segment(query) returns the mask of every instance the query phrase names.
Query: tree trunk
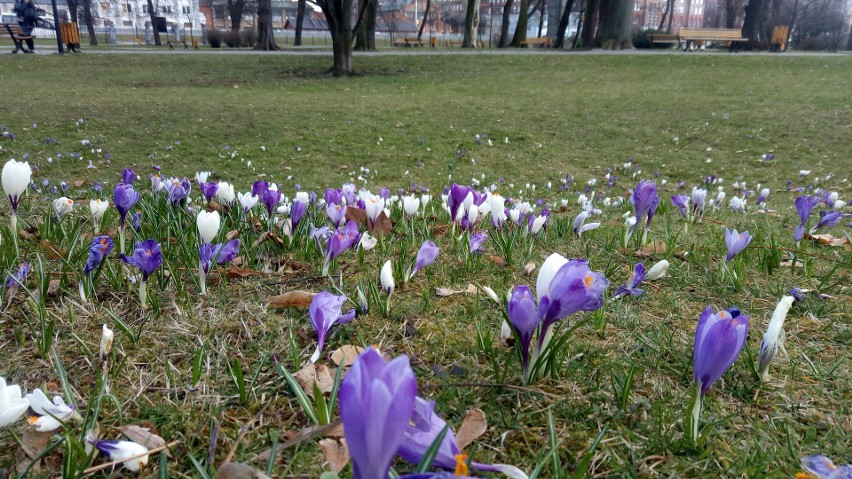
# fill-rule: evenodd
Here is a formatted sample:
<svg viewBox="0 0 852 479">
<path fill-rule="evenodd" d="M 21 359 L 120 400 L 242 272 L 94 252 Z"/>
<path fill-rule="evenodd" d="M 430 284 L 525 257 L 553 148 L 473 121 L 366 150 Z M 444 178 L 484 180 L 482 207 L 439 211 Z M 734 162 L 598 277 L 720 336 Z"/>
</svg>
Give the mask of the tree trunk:
<svg viewBox="0 0 852 479">
<path fill-rule="evenodd" d="M 574 0 L 568 0 L 563 11 L 559 22 L 558 27 L 556 34 L 556 40 L 554 43 L 554 48 L 559 49 L 564 48 L 564 43 L 565 35 L 570 19 L 571 11 L 573 7 Z"/>
<path fill-rule="evenodd" d="M 661 15 L 659 24 L 657 28 L 657 30 L 662 30 L 665 23 L 666 18 L 670 11 L 669 4 L 672 0 L 667 0 L 663 11 Z"/>
<path fill-rule="evenodd" d="M 272 0 L 258 0 L 257 6 L 258 24 L 258 38 L 257 43 L 254 47 L 255 50 L 278 50 L 279 48 L 275 42 L 273 25 L 272 20 Z"/>
<path fill-rule="evenodd" d="M 429 13 L 431 5 L 431 0 L 427 0 L 424 12 L 422 21 L 419 27 L 417 38 L 421 39 L 424 31 L 424 28 L 428 20 Z"/>
<path fill-rule="evenodd" d="M 231 23 L 231 32 L 239 32 L 243 13 L 246 0 L 227 0 L 227 6 L 230 17 Z"/>
<path fill-rule="evenodd" d="M 686 0 L 685 5 L 685 19 L 686 20 L 682 21 L 681 28 L 689 28 L 691 27 L 690 23 L 691 17 L 691 6 L 692 8 L 691 0 Z"/>
<path fill-rule="evenodd" d="M 601 18 L 598 38 L 603 49 L 612 50 L 633 49 L 631 34 L 631 30 L 633 9 L 633 0 L 603 0 L 601 3 Z"/>
<path fill-rule="evenodd" d="M 555 44 L 557 37 L 558 23 L 556 19 L 561 17 L 561 15 L 567 2 L 564 0 L 548 0 L 546 4 L 547 18 L 547 36 L 551 37 Z"/>
<path fill-rule="evenodd" d="M 586 0 L 580 0 L 581 3 L 578 6 L 578 12 L 580 12 L 577 28 L 574 35 L 571 48 L 576 50 L 580 38 L 580 34 L 584 25 L 584 15 L 581 13 L 585 11 L 586 5 Z"/>
<path fill-rule="evenodd" d="M 673 33 L 673 26 L 674 10 L 673 12 L 674 6 L 674 0 L 670 0 L 669 7 L 669 13 L 667 21 L 666 33 L 670 34 Z"/>
<path fill-rule="evenodd" d="M 295 33 L 294 46 L 302 46 L 302 36 L 303 24 L 305 15 L 306 7 L 306 0 L 298 0 L 297 7 L 297 15 L 296 20 Z"/>
<path fill-rule="evenodd" d="M 359 13 L 362 9 L 366 9 L 366 14 L 363 26 L 357 34 L 354 49 L 357 51 L 376 51 L 375 39 L 377 16 L 377 1 L 360 0 L 359 5 Z"/>
<path fill-rule="evenodd" d="M 522 42 L 526 41 L 529 14 L 528 9 L 528 4 L 529 0 L 520 0 L 519 10 L 519 14 L 515 30 L 512 41 L 511 46 L 515 48 L 520 48 Z"/>
<path fill-rule="evenodd" d="M 544 23 L 545 14 L 544 14 L 547 7 L 547 0 L 540 0 L 537 8 L 539 12 L 538 38 L 542 38 Z"/>
<path fill-rule="evenodd" d="M 375 0 L 367 0 L 366 6 L 359 11 L 359 17 L 353 30 L 352 21 L 353 0 L 318 0 L 317 3 L 324 13 L 332 40 L 333 58 L 333 64 L 331 72 L 336 77 L 353 75 L 352 56 L 353 38 L 364 26 L 367 11 L 375 5 Z"/>
<path fill-rule="evenodd" d="M 70 21 L 78 24 L 78 4 L 77 0 L 66 0 L 66 2 L 69 12 Z"/>
<path fill-rule="evenodd" d="M 501 29 L 501 33 L 500 40 L 498 46 L 500 48 L 506 48 L 510 44 L 509 37 L 510 20 L 511 12 L 514 0 L 506 0 L 503 10 L 502 14 Z"/>
<path fill-rule="evenodd" d="M 480 0 L 467 0 L 467 4 L 465 18 L 465 27 L 462 48 L 477 48 L 477 35 L 479 24 L 479 20 Z"/>
<path fill-rule="evenodd" d="M 97 46 L 98 44 L 96 33 L 94 27 L 92 9 L 91 0 L 82 0 L 80 5 L 83 9 L 83 13 L 86 26 L 89 38 L 89 46 Z"/>
<path fill-rule="evenodd" d="M 742 30 L 742 36 L 749 39 L 747 45 L 749 49 L 763 49 L 763 40 L 760 35 L 763 29 L 764 19 L 764 12 L 766 4 L 764 0 L 749 0 L 748 4 L 745 8 L 745 17 Z"/>
<path fill-rule="evenodd" d="M 737 14 L 735 4 L 735 0 L 724 0 L 725 16 L 725 28 L 732 29 L 736 27 Z"/>
<path fill-rule="evenodd" d="M 583 48 L 591 48 L 594 46 L 595 32 L 598 22 L 599 0 L 587 0 L 586 9 L 582 33 L 581 36 L 582 44 Z"/>
<path fill-rule="evenodd" d="M 850 28 L 849 35 L 847 41 L 846 50 L 852 50 L 852 22 L 850 22 Z M 788 32 L 790 31 L 789 29 Z"/>
<path fill-rule="evenodd" d="M 147 7 L 150 21 L 154 37 L 154 41 L 156 46 L 161 46 L 162 44 L 159 32 L 156 26 L 155 20 L 156 12 L 152 0 L 147 0 Z"/>
</svg>

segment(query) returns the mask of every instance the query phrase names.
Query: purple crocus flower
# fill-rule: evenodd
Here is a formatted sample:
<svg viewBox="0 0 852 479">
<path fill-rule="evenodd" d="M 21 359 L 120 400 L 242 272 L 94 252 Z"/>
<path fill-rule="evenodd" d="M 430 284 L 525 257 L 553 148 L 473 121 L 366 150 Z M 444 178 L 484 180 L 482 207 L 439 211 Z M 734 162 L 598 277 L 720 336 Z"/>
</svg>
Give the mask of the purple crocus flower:
<svg viewBox="0 0 852 479">
<path fill-rule="evenodd" d="M 699 219 L 703 218 L 704 213 L 706 204 L 707 191 L 708 190 L 696 187 L 693 187 L 691 196 L 692 210 L 692 215 L 694 216 L 698 215 Z"/>
<path fill-rule="evenodd" d="M 341 384 L 339 395 L 339 406 L 347 444 L 352 459 L 353 479 L 376 479 L 388 477 L 390 465 L 405 435 L 411 417 L 417 390 L 416 380 L 407 356 L 399 356 L 389 363 L 374 348 L 368 348 L 356 361 Z"/>
<path fill-rule="evenodd" d="M 529 287 L 525 285 L 517 285 L 512 291 L 508 304 L 508 312 L 510 323 L 514 330 L 520 342 L 522 361 L 522 366 L 525 378 L 527 375 L 529 356 L 529 349 L 535 330 L 541 322 L 537 312 L 535 299 Z"/>
<path fill-rule="evenodd" d="M 269 185 L 266 181 L 262 180 L 258 180 L 253 183 L 251 193 L 252 191 L 252 196 L 256 196 L 260 197 L 262 193 L 269 189 Z"/>
<path fill-rule="evenodd" d="M 448 205 L 450 209 L 451 221 L 454 222 L 461 219 L 458 212 L 463 203 L 472 190 L 471 186 L 464 186 L 453 183 L 448 196 Z"/>
<path fill-rule="evenodd" d="M 343 315 L 341 309 L 347 298 L 342 295 L 338 296 L 326 291 L 320 291 L 312 300 L 309 309 L 309 315 L 311 323 L 317 334 L 318 339 L 317 348 L 310 359 L 314 364 L 319 358 L 323 349 L 326 337 L 329 331 L 333 325 L 346 323 L 355 318 L 355 308 Z"/>
<path fill-rule="evenodd" d="M 409 279 L 418 271 L 428 266 L 434 262 L 439 253 L 439 248 L 430 240 L 426 240 L 422 244 L 418 252 L 413 270 L 411 272 L 408 276 Z"/>
<path fill-rule="evenodd" d="M 469 252 L 472 254 L 481 254 L 484 252 L 483 243 L 488 239 L 488 235 L 485 231 L 480 231 L 470 236 Z"/>
<path fill-rule="evenodd" d="M 794 233 L 794 239 L 797 243 L 803 238 L 805 230 L 805 226 L 813 210 L 819 201 L 819 197 L 812 197 L 808 195 L 796 197 L 795 206 L 800 219 L 800 224 L 796 229 Z"/>
<path fill-rule="evenodd" d="M 682 217 L 686 218 L 686 212 L 688 205 L 689 201 L 689 197 L 686 195 L 675 195 L 671 197 L 671 201 L 672 205 L 678 208 L 680 213 Z"/>
<path fill-rule="evenodd" d="M 827 457 L 823 455 L 812 455 L 801 458 L 801 466 L 810 476 L 806 477 L 814 477 L 818 479 L 852 479 L 852 465 L 848 465 L 837 466 Z M 796 477 L 800 477 L 797 473 Z"/>
<path fill-rule="evenodd" d="M 805 301 L 805 296 L 802 292 L 800 288 L 796 287 L 794 287 L 790 289 L 789 294 L 794 297 L 794 298 L 797 302 L 801 302 Z"/>
<path fill-rule="evenodd" d="M 714 313 L 709 305 L 700 316 L 696 332 L 694 346 L 694 379 L 699 382 L 702 396 L 708 391 L 713 383 L 721 377 L 724 373 L 735 361 L 744 346 L 747 334 L 749 318 L 734 307 Z"/>
<path fill-rule="evenodd" d="M 556 322 L 561 319 L 581 311 L 595 311 L 603 306 L 603 292 L 608 288 L 610 283 L 603 274 L 591 271 L 587 260 L 581 259 L 572 259 L 563 264 L 545 287 L 537 292 L 539 296 L 538 312 L 543 324 L 538 342 L 542 343 L 549 327 Z M 539 280 L 546 271 L 543 264 L 539 274 Z"/>
<path fill-rule="evenodd" d="M 180 180 L 173 178 L 166 184 L 166 189 L 168 193 L 170 201 L 172 205 L 178 205 L 185 201 L 189 194 L 191 189 L 191 185 L 188 179 L 184 178 Z"/>
<path fill-rule="evenodd" d="M 141 211 L 137 211 L 133 216 L 131 225 L 134 231 L 138 233 L 141 228 L 141 223 L 142 213 Z"/>
<path fill-rule="evenodd" d="M 645 228 L 648 229 L 654 214 L 658 208 L 660 199 L 657 193 L 657 188 L 656 183 L 648 180 L 641 180 L 634 189 L 631 198 L 631 202 L 634 206 L 637 222 L 632 229 L 635 229 L 643 217 L 647 216 Z"/>
<path fill-rule="evenodd" d="M 642 262 L 635 264 L 630 281 L 625 285 L 620 285 L 617 289 L 613 297 L 615 298 L 627 295 L 638 296 L 643 294 L 644 290 L 638 288 L 639 284 L 643 281 L 646 275 L 646 268 Z"/>
<path fill-rule="evenodd" d="M 263 191 L 259 197 L 260 199 L 266 207 L 270 219 L 272 219 L 275 208 L 281 200 L 282 194 L 279 190 L 275 189 L 268 189 Z"/>
<path fill-rule="evenodd" d="M 136 242 L 133 254 L 129 257 L 122 253 L 120 258 L 126 263 L 135 266 L 142 272 L 143 277 L 142 281 L 146 281 L 151 274 L 162 265 L 163 259 L 160 244 L 154 239 L 148 239 L 137 243 Z"/>
<path fill-rule="evenodd" d="M 389 188 L 383 187 L 385 188 L 381 188 L 380 191 L 379 196 L 384 199 L 386 199 L 390 196 L 390 192 Z"/>
<path fill-rule="evenodd" d="M 809 233 L 812 234 L 821 228 L 826 227 L 832 227 L 836 226 L 842 217 L 842 213 L 839 211 L 834 211 L 826 213 L 824 210 L 820 212 L 821 217 L 817 224 L 812 228 L 810 229 Z"/>
<path fill-rule="evenodd" d="M 329 240 L 327 248 L 327 262 L 334 259 L 346 250 L 357 245 L 360 238 L 360 234 L 357 225 L 354 221 L 350 220 L 344 227 L 340 227 L 337 231 L 332 234 Z"/>
<path fill-rule="evenodd" d="M 141 195 L 133 189 L 132 185 L 120 183 L 115 188 L 113 194 L 113 202 L 120 215 L 120 225 L 123 230 L 124 227 L 126 216 L 130 209 L 141 199 Z"/>
<path fill-rule="evenodd" d="M 98 267 L 104 259 L 113 250 L 114 244 L 113 240 L 108 236 L 103 235 L 93 238 L 85 265 L 82 273 L 84 276 Z"/>
<path fill-rule="evenodd" d="M 218 183 L 210 181 L 212 182 L 203 183 L 199 184 L 202 194 L 208 202 L 212 199 L 218 190 Z"/>
<path fill-rule="evenodd" d="M 14 273 L 9 276 L 5 284 L 6 288 L 12 288 L 24 283 L 29 272 L 31 268 L 28 262 L 24 261 L 19 266 L 18 270 Z"/>
<path fill-rule="evenodd" d="M 136 174 L 133 170 L 129 168 L 125 168 L 122 175 L 122 182 L 128 185 L 132 185 L 135 180 L 136 180 Z"/>
<path fill-rule="evenodd" d="M 307 210 L 307 205 L 300 201 L 296 200 L 292 205 L 290 211 L 290 216 L 292 223 L 292 228 L 295 229 L 303 218 Z"/>
<path fill-rule="evenodd" d="M 435 402 L 427 400 L 418 396 L 414 400 L 413 411 L 407 424 L 404 439 L 397 450 L 397 454 L 406 461 L 417 465 L 445 427 L 447 431 L 439 447 L 433 462 L 433 467 L 465 473 L 467 469 L 458 463 L 466 459 L 467 455 L 461 453 L 454 431 L 448 427 L 446 421 L 434 412 Z M 472 462 L 471 466 L 477 470 L 489 472 L 500 472 L 512 477 L 528 477 L 522 471 L 514 466 L 502 464 L 485 464 Z M 418 475 L 402 476 L 407 478 L 424 477 L 431 478 L 452 477 L 466 477 L 464 476 Z"/>
<path fill-rule="evenodd" d="M 201 266 L 205 274 L 208 274 L 213 261 L 220 265 L 226 264 L 233 260 L 239 252 L 240 240 L 236 239 L 223 243 L 212 244 L 208 243 L 201 243 L 199 253 Z"/>
<path fill-rule="evenodd" d="M 747 231 L 740 233 L 735 229 L 732 231 L 725 227 L 725 240 L 727 252 L 725 263 L 729 262 L 733 258 L 746 248 L 753 238 Z"/>
</svg>

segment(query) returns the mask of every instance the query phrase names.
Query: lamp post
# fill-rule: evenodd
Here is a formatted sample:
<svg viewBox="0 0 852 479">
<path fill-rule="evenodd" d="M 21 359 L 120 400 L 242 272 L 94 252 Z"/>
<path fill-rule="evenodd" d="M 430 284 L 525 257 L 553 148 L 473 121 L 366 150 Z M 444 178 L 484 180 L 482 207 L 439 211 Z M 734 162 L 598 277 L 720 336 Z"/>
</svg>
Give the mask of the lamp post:
<svg viewBox="0 0 852 479">
<path fill-rule="evenodd" d="M 53 19 L 55 34 L 57 42 L 58 54 L 64 54 L 64 49 L 62 36 L 61 29 L 59 23 L 59 18 L 57 4 L 57 0 L 51 0 Z"/>
</svg>

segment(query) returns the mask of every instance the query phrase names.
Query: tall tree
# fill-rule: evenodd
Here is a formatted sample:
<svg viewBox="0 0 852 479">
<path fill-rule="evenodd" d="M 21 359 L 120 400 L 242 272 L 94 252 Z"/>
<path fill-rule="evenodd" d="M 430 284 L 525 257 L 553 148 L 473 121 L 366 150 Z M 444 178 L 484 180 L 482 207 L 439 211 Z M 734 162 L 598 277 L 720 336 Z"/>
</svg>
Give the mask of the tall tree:
<svg viewBox="0 0 852 479">
<path fill-rule="evenodd" d="M 364 19 L 364 24 L 356 36 L 356 40 L 354 49 L 357 51 L 372 51 L 376 50 L 376 44 L 375 40 L 377 21 L 377 9 L 378 11 L 377 1 L 359 0 L 359 11 L 366 9 L 366 15 Z"/>
<path fill-rule="evenodd" d="M 467 3 L 465 18 L 465 26 L 462 47 L 465 48 L 477 48 L 477 34 L 479 27 L 480 0 L 468 0 Z"/>
<path fill-rule="evenodd" d="M 156 14 L 156 10 L 152 0 L 147 0 L 147 10 L 149 17 L 150 22 L 153 32 L 155 44 L 157 46 L 161 46 L 162 44 L 158 28 L 155 20 L 157 15 Z"/>
<path fill-rule="evenodd" d="M 278 50 L 279 48 L 275 42 L 273 25 L 272 20 L 272 0 L 258 0 L 257 6 L 258 24 L 258 37 L 257 42 L 254 47 L 255 50 Z"/>
<path fill-rule="evenodd" d="M 502 15 L 500 37 L 498 48 L 506 48 L 511 43 L 509 37 L 509 32 L 512 8 L 515 0 L 505 0 Z"/>
<path fill-rule="evenodd" d="M 751 49 L 764 49 L 764 41 L 762 35 L 765 18 L 766 0 L 749 0 L 745 8 L 745 16 L 742 31 L 742 36 L 749 39 L 747 45 Z"/>
<path fill-rule="evenodd" d="M 571 12 L 574 4 L 574 0 L 568 0 L 562 13 L 560 19 L 556 33 L 556 40 L 554 43 L 554 48 L 560 49 L 564 47 L 565 34 L 569 24 Z"/>
<path fill-rule="evenodd" d="M 76 23 L 78 22 L 78 0 L 66 0 L 66 2 L 69 12 L 70 21 Z"/>
<path fill-rule="evenodd" d="M 82 7 L 82 11 L 89 38 L 89 44 L 92 46 L 97 46 L 98 44 L 97 38 L 94 27 L 93 16 L 92 9 L 91 0 L 80 0 L 80 7 Z"/>
<path fill-rule="evenodd" d="M 592 48 L 594 45 L 596 29 L 598 24 L 599 0 L 587 0 L 586 3 L 585 16 L 583 22 L 583 26 L 581 38 L 583 48 Z"/>
<path fill-rule="evenodd" d="M 227 0 L 227 7 L 231 21 L 231 32 L 239 32 L 244 9 L 247 0 Z"/>
<path fill-rule="evenodd" d="M 724 0 L 725 12 L 725 28 L 731 29 L 736 28 L 737 13 L 736 8 L 736 4 L 734 0 Z"/>
<path fill-rule="evenodd" d="M 633 13 L 633 0 L 601 0 L 600 26 L 597 38 L 601 48 L 611 50 L 632 49 L 631 29 Z"/>
<path fill-rule="evenodd" d="M 358 19 L 353 29 L 352 22 L 353 0 L 316 0 L 316 4 L 323 10 L 332 40 L 333 56 L 333 65 L 331 71 L 334 76 L 340 76 L 351 75 L 354 71 L 352 65 L 352 49 L 354 36 L 362 27 L 368 8 L 362 8 L 359 13 Z M 367 0 L 368 4 L 372 2 L 377 0 Z"/>
<path fill-rule="evenodd" d="M 520 0 L 518 18 L 516 24 L 516 28 L 512 40 L 511 46 L 517 48 L 521 48 L 521 43 L 525 41 L 528 27 L 529 11 L 528 12 L 529 4 L 529 0 Z"/>
<path fill-rule="evenodd" d="M 298 0 L 297 7 L 297 11 L 295 31 L 294 46 L 302 46 L 302 37 L 303 25 L 305 16 L 306 8 L 306 0 Z"/>
<path fill-rule="evenodd" d="M 691 27 L 690 23 L 691 19 L 692 4 L 691 0 L 686 0 L 685 5 L 685 14 L 684 19 L 682 22 L 682 27 L 686 27 L 687 28 Z"/>
</svg>

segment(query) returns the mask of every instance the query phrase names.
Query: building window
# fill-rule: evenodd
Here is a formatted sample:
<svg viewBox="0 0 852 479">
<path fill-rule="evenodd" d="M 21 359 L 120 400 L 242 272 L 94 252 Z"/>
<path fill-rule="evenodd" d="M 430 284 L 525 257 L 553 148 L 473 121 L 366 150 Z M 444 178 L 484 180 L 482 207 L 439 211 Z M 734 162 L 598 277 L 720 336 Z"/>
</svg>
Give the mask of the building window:
<svg viewBox="0 0 852 479">
<path fill-rule="evenodd" d="M 148 9 L 147 5 L 143 5 L 142 8 L 142 13 L 147 14 L 148 14 Z"/>
<path fill-rule="evenodd" d="M 182 13 L 185 14 L 191 14 L 191 7 L 189 6 L 183 6 L 182 9 Z"/>
<path fill-rule="evenodd" d="M 634 4 L 634 11 L 639 12 L 641 11 L 641 6 L 638 2 Z"/>
<path fill-rule="evenodd" d="M 123 26 L 128 27 L 134 26 L 133 25 L 132 21 L 128 21 L 126 20 L 122 22 Z"/>
<path fill-rule="evenodd" d="M 133 13 L 132 6 L 131 4 L 127 3 L 122 6 L 123 13 Z"/>
</svg>

